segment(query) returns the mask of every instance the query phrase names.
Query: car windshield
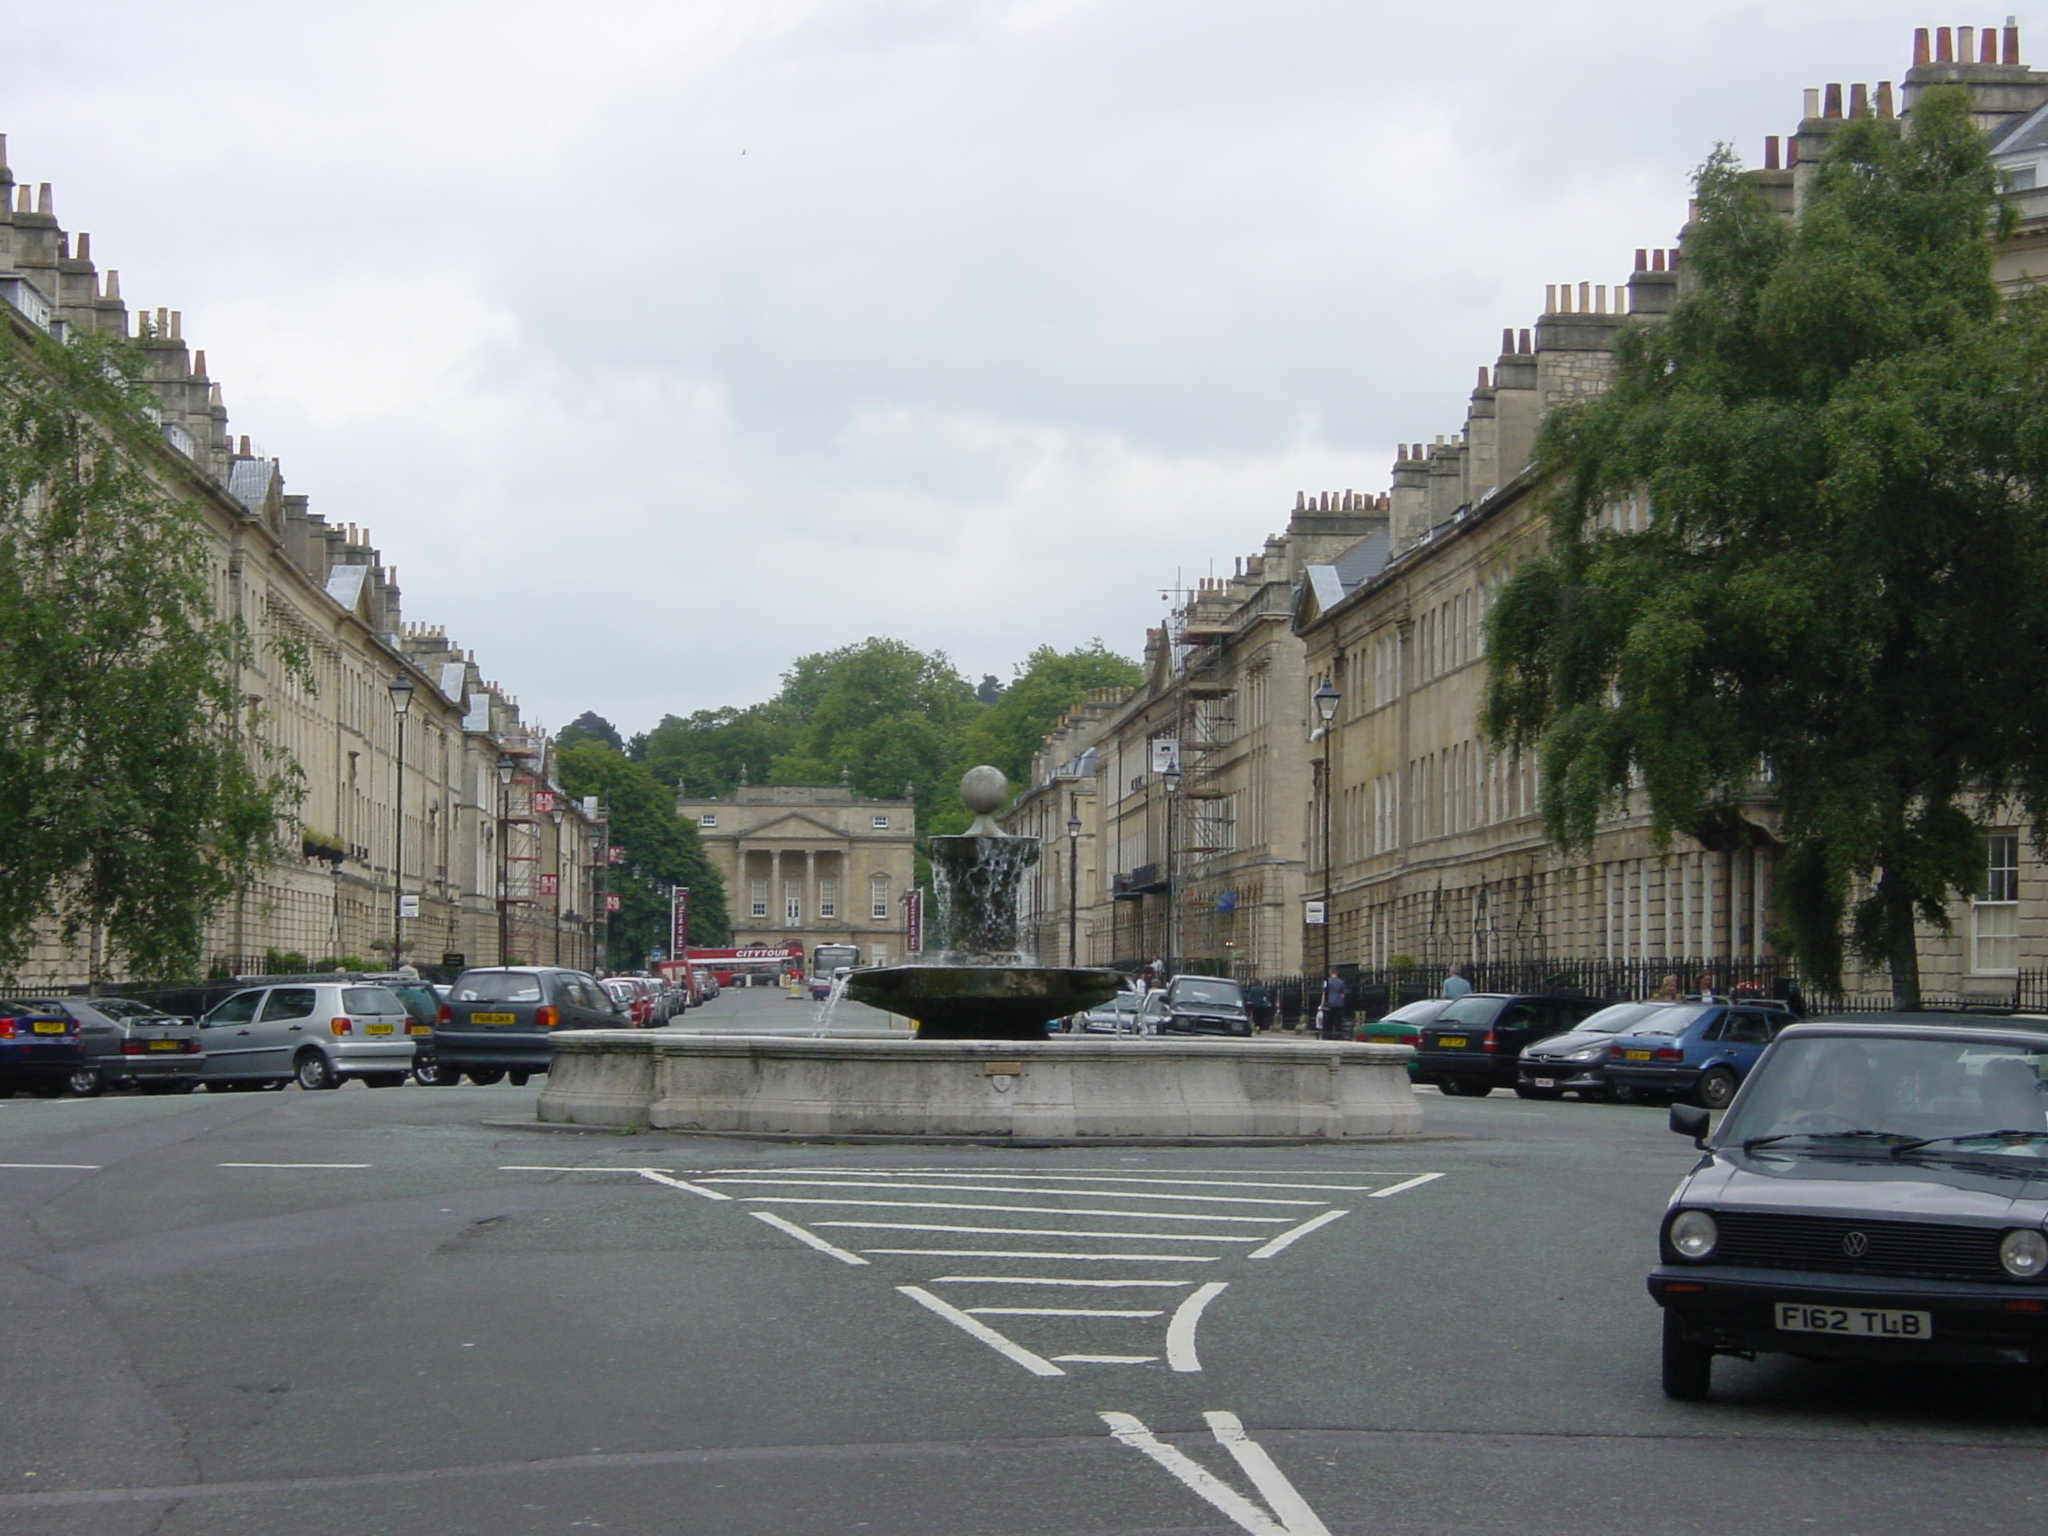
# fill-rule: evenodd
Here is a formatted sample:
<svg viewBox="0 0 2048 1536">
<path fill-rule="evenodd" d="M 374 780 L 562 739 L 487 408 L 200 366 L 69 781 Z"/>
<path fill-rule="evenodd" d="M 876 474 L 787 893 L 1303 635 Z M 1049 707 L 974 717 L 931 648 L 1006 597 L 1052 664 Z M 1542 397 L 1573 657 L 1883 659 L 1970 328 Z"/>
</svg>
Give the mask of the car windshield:
<svg viewBox="0 0 2048 1536">
<path fill-rule="evenodd" d="M 1468 996 L 1457 1000 L 1439 1014 L 1434 1022 L 1441 1026 L 1462 1024 L 1481 1025 L 1490 1024 L 1507 1001 L 1499 996 Z"/>
<path fill-rule="evenodd" d="M 343 1009 L 350 1014 L 383 1014 L 388 1015 L 405 1014 L 407 1010 L 398 996 L 383 986 L 346 987 L 342 992 Z"/>
<path fill-rule="evenodd" d="M 1650 1018 L 1667 1005 L 1636 1002 L 1612 1005 L 1593 1014 L 1573 1026 L 1572 1033 L 1590 1033 L 1613 1034 L 1629 1031 L 1640 1022 Z"/>
<path fill-rule="evenodd" d="M 490 971 L 467 974 L 459 980 L 454 993 L 454 1001 L 540 1002 L 541 998 L 541 984 L 537 975 L 521 972 Z"/>
<path fill-rule="evenodd" d="M 1380 1022 L 1390 1022 L 1424 1024 L 1436 1019 L 1447 1010 L 1448 1005 L 1440 999 L 1427 999 L 1407 1004 L 1386 1014 Z"/>
<path fill-rule="evenodd" d="M 1782 1039 L 1768 1052 L 1716 1137 L 1721 1144 L 1795 1143 L 1804 1151 L 1829 1144 L 1867 1150 L 1872 1144 L 1925 1145 L 1930 1152 L 2048 1157 L 2048 1041 L 2038 1046 L 1962 1038 L 1811 1036 Z"/>
<path fill-rule="evenodd" d="M 1639 1020 L 1620 1032 L 1636 1035 L 1674 1037 L 1682 1033 L 1710 1009 L 1706 1005 L 1649 1005 L 1649 1011 Z M 1578 1027 L 1588 1028 L 1589 1022 Z"/>
<path fill-rule="evenodd" d="M 101 997 L 94 999 L 93 1004 L 101 1013 L 116 1018 L 140 1019 L 169 1017 L 162 1010 L 135 999 L 115 997 Z"/>
<path fill-rule="evenodd" d="M 1242 994 L 1238 984 L 1232 981 L 1216 979 L 1179 979 L 1172 983 L 1169 994 L 1170 1001 L 1177 1004 L 1217 1004 L 1235 1006 L 1242 1006 Z"/>
<path fill-rule="evenodd" d="M 1138 999 L 1133 994 L 1121 994 L 1107 1002 L 1097 1005 L 1095 1011 L 1136 1012 L 1138 1005 Z"/>
</svg>

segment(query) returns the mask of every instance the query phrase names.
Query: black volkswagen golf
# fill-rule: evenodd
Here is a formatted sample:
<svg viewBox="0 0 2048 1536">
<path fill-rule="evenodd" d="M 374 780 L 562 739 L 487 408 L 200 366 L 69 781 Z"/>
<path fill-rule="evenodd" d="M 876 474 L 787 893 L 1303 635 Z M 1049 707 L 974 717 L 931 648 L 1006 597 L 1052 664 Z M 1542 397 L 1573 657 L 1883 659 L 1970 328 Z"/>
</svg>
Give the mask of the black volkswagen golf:
<svg viewBox="0 0 2048 1536">
<path fill-rule="evenodd" d="M 1673 1194 L 1660 1229 L 1661 1262 L 1647 1284 L 1663 1311 L 1662 1382 L 1667 1396 L 1692 1400 L 1708 1396 L 1715 1355 L 1777 1352 L 1817 1359 L 1871 1358 L 2048 1369 L 2048 1035 L 2011 1023 L 1828 1023 L 1795 1024 L 1778 1035 L 1711 1136 L 1705 1109 L 1676 1106 L 1671 1128 L 1694 1136 L 1704 1154 Z"/>
</svg>

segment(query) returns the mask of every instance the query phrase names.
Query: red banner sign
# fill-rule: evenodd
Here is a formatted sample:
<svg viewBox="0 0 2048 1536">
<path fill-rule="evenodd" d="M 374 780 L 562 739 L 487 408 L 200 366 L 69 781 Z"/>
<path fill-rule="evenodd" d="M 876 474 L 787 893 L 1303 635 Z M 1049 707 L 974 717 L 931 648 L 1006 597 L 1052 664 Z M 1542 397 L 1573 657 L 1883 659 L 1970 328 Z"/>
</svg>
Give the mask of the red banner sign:
<svg viewBox="0 0 2048 1536">
<path fill-rule="evenodd" d="M 538 886 L 539 894 L 543 896 L 554 896 L 559 894 L 559 875 L 551 873 L 543 873 L 538 876 Z"/>
<path fill-rule="evenodd" d="M 533 797 L 534 810 L 538 814 L 551 814 L 558 809 L 559 798 L 555 792 L 548 790 L 535 790 Z"/>
<path fill-rule="evenodd" d="M 921 954 L 923 946 L 922 889 L 914 887 L 903 896 L 906 910 L 905 954 Z"/>
<path fill-rule="evenodd" d="M 609 913 L 615 913 L 621 911 L 621 897 L 616 894 L 608 894 L 605 899 L 605 910 Z"/>
<path fill-rule="evenodd" d="M 690 891 L 688 887 L 672 887 L 671 938 L 671 953 L 678 956 L 684 953 L 688 945 L 688 916 Z"/>
<path fill-rule="evenodd" d="M 620 865 L 624 862 L 625 850 L 621 846 L 613 845 L 608 848 L 608 860 L 611 865 Z"/>
</svg>

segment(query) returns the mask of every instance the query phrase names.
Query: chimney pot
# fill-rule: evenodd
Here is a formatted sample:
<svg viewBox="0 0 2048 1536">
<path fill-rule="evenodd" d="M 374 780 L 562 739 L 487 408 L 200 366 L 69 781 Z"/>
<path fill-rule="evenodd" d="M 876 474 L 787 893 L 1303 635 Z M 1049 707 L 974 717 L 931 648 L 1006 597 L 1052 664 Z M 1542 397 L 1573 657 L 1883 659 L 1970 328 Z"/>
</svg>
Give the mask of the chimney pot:
<svg viewBox="0 0 2048 1536">
<path fill-rule="evenodd" d="M 1518 355 L 1529 355 L 1533 352 L 1531 331 L 1525 328 L 1520 330 L 1518 334 Z"/>
<path fill-rule="evenodd" d="M 28 213 L 33 211 L 32 194 L 31 190 L 26 184 L 19 188 L 17 211 L 21 213 Z"/>
<path fill-rule="evenodd" d="M 1557 313 L 1557 290 L 1555 284 L 1546 285 L 1545 313 Z"/>
<path fill-rule="evenodd" d="M 120 293 L 119 274 L 118 269 L 109 269 L 105 274 L 105 288 L 104 297 L 110 300 L 120 300 Z"/>
<path fill-rule="evenodd" d="M 1936 48 L 1936 62 L 1943 63 L 1955 62 L 1953 30 L 1948 27 L 1936 28 L 1935 38 Z"/>
<path fill-rule="evenodd" d="M 2003 64 L 2017 66 L 2021 63 L 2020 54 L 2020 30 L 2015 17 L 2008 15 L 2003 32 Z M 0 141 L 0 161 L 4 161 L 4 141 Z"/>
<path fill-rule="evenodd" d="M 1511 355 L 1515 350 L 1513 328 L 1503 328 L 1500 352 L 1504 355 Z"/>
<path fill-rule="evenodd" d="M 1931 62 L 1930 32 L 1927 27 L 1919 27 L 1914 30 L 1913 62 L 1916 67 L 1925 65 Z"/>
<path fill-rule="evenodd" d="M 1764 169 L 1769 170 L 1780 170 L 1780 138 L 1774 135 L 1764 138 Z M 1641 264 L 1639 258 L 1639 270 Z"/>
<path fill-rule="evenodd" d="M 1956 57 L 1959 62 L 1967 63 L 1972 62 L 1973 57 L 1976 29 L 1971 26 L 1961 26 L 1956 28 Z"/>
<path fill-rule="evenodd" d="M 1488 367 L 1480 364 L 1477 369 L 1477 380 L 1476 389 L 1485 390 L 1491 387 Z"/>
<path fill-rule="evenodd" d="M 1995 64 L 1999 62 L 1997 33 L 1995 29 L 1988 27 L 1982 29 L 1980 40 L 1980 63 Z"/>
<path fill-rule="evenodd" d="M 1652 270 L 1658 272 L 1665 271 L 1665 251 L 1660 247 L 1652 252 Z"/>
<path fill-rule="evenodd" d="M 1869 115 L 1869 105 L 1867 87 L 1862 83 L 1851 84 L 1849 115 L 1853 118 L 1862 118 Z"/>
<path fill-rule="evenodd" d="M 80 232 L 77 237 L 76 251 L 77 257 L 82 262 L 91 260 L 91 237 L 89 232 Z"/>
<path fill-rule="evenodd" d="M 1893 120 L 1896 114 L 1892 83 L 1888 81 L 1880 81 L 1877 87 L 1875 101 L 1876 116 L 1881 120 Z"/>
<path fill-rule="evenodd" d="M 38 213 L 49 215 L 54 214 L 52 190 L 52 184 L 42 182 L 38 187 Z"/>
<path fill-rule="evenodd" d="M 193 357 L 192 376 L 196 378 L 206 378 L 206 354 L 202 348 L 194 352 Z"/>
<path fill-rule="evenodd" d="M 1842 86 L 1838 83 L 1830 83 L 1825 88 L 1822 115 L 1824 119 L 1837 120 L 1843 116 L 1842 99 Z"/>
<path fill-rule="evenodd" d="M 1786 155 L 1785 164 L 1787 169 L 1796 166 L 1799 160 L 1799 142 L 1796 136 L 1786 138 Z"/>
<path fill-rule="evenodd" d="M 1635 261 L 1634 270 L 1639 272 L 1647 269 L 1648 254 L 1646 248 L 1637 248 L 1635 252 Z"/>
</svg>

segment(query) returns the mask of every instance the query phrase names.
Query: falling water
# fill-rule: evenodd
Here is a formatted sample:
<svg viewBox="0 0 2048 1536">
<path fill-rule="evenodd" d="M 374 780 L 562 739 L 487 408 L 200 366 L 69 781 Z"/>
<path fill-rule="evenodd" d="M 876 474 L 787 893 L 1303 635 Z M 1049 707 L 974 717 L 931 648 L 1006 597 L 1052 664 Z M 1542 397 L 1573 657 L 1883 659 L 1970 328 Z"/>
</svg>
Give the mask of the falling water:
<svg viewBox="0 0 2048 1536">
<path fill-rule="evenodd" d="M 928 964 L 1033 965 L 1036 958 L 1018 948 L 1018 893 L 1022 874 L 1039 859 L 1040 848 L 1035 838 L 935 837 L 929 841 L 936 912 L 935 936 L 937 952 Z"/>
<path fill-rule="evenodd" d="M 829 1034 L 833 1015 L 846 990 L 851 974 L 851 970 L 842 970 L 834 979 L 827 997 L 818 1004 L 814 1011 L 812 1038 L 819 1038 Z"/>
</svg>

